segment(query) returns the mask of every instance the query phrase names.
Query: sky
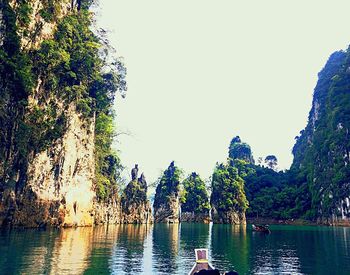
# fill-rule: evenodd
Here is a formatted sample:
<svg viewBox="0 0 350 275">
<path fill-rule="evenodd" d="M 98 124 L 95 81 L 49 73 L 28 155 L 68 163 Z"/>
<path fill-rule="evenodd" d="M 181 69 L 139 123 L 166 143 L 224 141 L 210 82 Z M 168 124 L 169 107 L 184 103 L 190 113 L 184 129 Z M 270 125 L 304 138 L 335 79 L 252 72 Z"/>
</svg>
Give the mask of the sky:
<svg viewBox="0 0 350 275">
<path fill-rule="evenodd" d="M 292 161 L 291 151 L 297 135 L 306 125 L 318 72 L 322 69 L 330 54 L 337 50 L 346 49 L 350 41 L 350 1 L 279 0 L 249 1 L 222 0 L 218 1 L 200 0 L 178 0 L 174 1 L 158 0 L 137 1 L 133 0 L 100 0 L 99 15 L 99 25 L 110 31 L 108 36 L 118 55 L 122 57 L 127 68 L 128 91 L 125 99 L 118 97 L 115 103 L 117 132 L 126 134 L 119 134 L 115 146 L 120 152 L 120 156 L 128 175 L 135 162 L 139 164 L 140 171 L 144 172 L 149 183 L 154 182 L 173 160 L 187 174 L 196 171 L 205 179 L 209 178 L 217 162 L 224 162 L 228 155 L 228 147 L 232 138 L 237 135 L 251 146 L 255 160 L 273 153 L 277 156 L 280 169 L 288 169 Z"/>
</svg>

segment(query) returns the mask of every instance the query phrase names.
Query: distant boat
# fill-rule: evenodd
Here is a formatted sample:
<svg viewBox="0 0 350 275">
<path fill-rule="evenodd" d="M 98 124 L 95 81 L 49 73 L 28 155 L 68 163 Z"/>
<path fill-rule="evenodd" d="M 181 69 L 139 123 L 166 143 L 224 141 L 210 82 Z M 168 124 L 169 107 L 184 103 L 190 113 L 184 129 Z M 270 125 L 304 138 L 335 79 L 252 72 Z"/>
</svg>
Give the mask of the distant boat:
<svg viewBox="0 0 350 275">
<path fill-rule="evenodd" d="M 256 225 L 252 224 L 252 227 L 253 231 L 261 232 L 265 233 L 269 233 L 268 234 L 272 232 L 269 230 L 269 226 L 267 225 Z"/>
</svg>

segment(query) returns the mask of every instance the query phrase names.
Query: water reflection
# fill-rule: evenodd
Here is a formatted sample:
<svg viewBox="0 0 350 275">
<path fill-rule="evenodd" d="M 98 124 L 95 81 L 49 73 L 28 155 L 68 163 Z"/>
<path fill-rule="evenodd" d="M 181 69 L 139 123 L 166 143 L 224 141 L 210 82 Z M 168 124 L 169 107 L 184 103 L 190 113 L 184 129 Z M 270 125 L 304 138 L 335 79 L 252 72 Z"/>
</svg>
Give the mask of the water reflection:
<svg viewBox="0 0 350 275">
<path fill-rule="evenodd" d="M 110 268 L 110 264 L 111 258 L 109 255 L 112 255 L 112 251 L 115 245 L 118 238 L 119 226 L 117 225 L 113 225 L 109 226 L 101 226 L 95 227 L 93 231 L 91 256 L 89 262 L 89 266 L 84 272 L 84 274 L 96 274 L 96 271 L 98 271 L 98 274 L 108 274 L 112 273 L 112 269 Z"/>
<path fill-rule="evenodd" d="M 58 230 L 0 230 L 0 274 L 169 274 L 187 274 L 194 262 L 194 248 L 208 247 L 211 260 L 214 266 L 222 270 L 235 269 L 241 274 L 350 274 L 350 228 L 315 227 L 297 226 L 271 226 L 271 234 L 267 235 L 252 231 L 250 226 L 246 227 L 225 225 L 191 224 L 183 224 L 127 225 L 103 226 L 91 228 L 82 228 Z"/>
<path fill-rule="evenodd" d="M 74 274 L 80 274 L 87 268 L 90 255 L 92 247 L 92 233 L 93 233 L 91 228 L 85 227 L 87 228 L 81 228 L 69 229 L 61 230 L 56 238 L 52 256 L 53 256 L 52 266 L 49 273 L 52 274 L 62 274 L 67 272 L 67 266 L 70 272 Z M 36 272 L 32 273 L 35 274 Z"/>
<path fill-rule="evenodd" d="M 153 230 L 153 268 L 155 272 L 159 274 L 164 273 L 174 274 L 178 268 L 178 264 L 177 260 L 179 245 L 179 232 L 180 224 L 155 224 Z"/>
<path fill-rule="evenodd" d="M 254 274 L 277 274 L 282 273 L 286 270 L 292 274 L 300 274 L 300 264 L 298 254 L 297 256 L 294 240 L 287 237 L 283 234 L 281 235 L 274 232 L 271 234 L 263 234 L 259 232 L 251 231 L 250 253 L 250 272 Z"/>
<path fill-rule="evenodd" d="M 181 223 L 180 240 L 179 262 L 178 264 L 183 266 L 184 270 L 191 270 L 192 267 L 195 261 L 194 249 L 199 248 L 209 248 L 209 229 L 210 225 L 208 224 Z"/>
<path fill-rule="evenodd" d="M 47 273 L 51 266 L 52 253 L 58 231 L 52 231 L 48 233 L 41 230 L 10 230 L 4 229 L 0 231 L 0 274 L 15 274 L 20 272 L 26 274 Z"/>
<path fill-rule="evenodd" d="M 235 270 L 239 272 L 239 274 L 245 274 L 249 269 L 249 249 L 250 237 L 251 236 L 247 235 L 246 226 L 230 225 L 224 225 L 215 224 L 212 226 L 211 241 L 211 252 L 212 262 L 215 267 L 221 270 Z"/>
<path fill-rule="evenodd" d="M 117 226 L 117 239 L 116 244 L 113 249 L 110 264 L 110 269 L 117 274 L 136 274 L 142 272 L 142 264 L 144 257 L 144 243 L 151 226 L 142 224 L 138 225 L 131 224 L 129 225 L 123 225 Z"/>
</svg>

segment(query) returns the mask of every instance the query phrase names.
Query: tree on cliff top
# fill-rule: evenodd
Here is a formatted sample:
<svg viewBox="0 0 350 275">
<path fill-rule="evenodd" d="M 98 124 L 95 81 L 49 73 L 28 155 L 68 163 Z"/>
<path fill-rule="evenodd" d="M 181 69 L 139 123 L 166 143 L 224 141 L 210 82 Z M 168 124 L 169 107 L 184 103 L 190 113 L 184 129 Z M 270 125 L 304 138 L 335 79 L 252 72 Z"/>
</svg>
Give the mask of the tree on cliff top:
<svg viewBox="0 0 350 275">
<path fill-rule="evenodd" d="M 239 172 L 237 168 L 232 166 L 229 164 L 218 164 L 215 169 L 212 178 L 212 192 L 210 201 L 212 206 L 221 211 L 236 211 L 240 213 L 244 212 L 248 207 L 248 202 L 245 195 L 244 186 L 244 180 L 239 176 Z"/>
<path fill-rule="evenodd" d="M 246 161 L 246 162 L 254 164 L 254 160 L 252 154 L 250 146 L 246 143 L 241 142 L 241 140 L 239 136 L 237 136 L 232 139 L 232 140 L 229 147 L 229 157 L 232 159 L 241 159 Z"/>
<path fill-rule="evenodd" d="M 182 183 L 183 187 L 183 192 L 181 195 L 181 201 L 182 205 L 181 206 L 182 212 L 187 212 L 204 213 L 208 214 L 210 209 L 208 194 L 205 183 L 204 182 L 197 173 L 194 172 L 186 178 Z"/>
<path fill-rule="evenodd" d="M 267 156 L 266 156 L 264 161 L 267 167 L 271 169 L 275 170 L 277 165 L 277 161 L 278 161 L 276 156 L 274 155 L 269 155 Z"/>
<path fill-rule="evenodd" d="M 128 206 L 133 204 L 133 203 L 137 204 L 144 203 L 147 201 L 147 183 L 144 175 L 143 172 L 139 178 L 137 178 L 137 171 L 135 174 L 135 169 L 137 168 L 137 164 L 132 170 L 132 178 L 131 182 L 127 185 L 122 194 L 121 199 L 122 207 L 124 211 L 128 211 Z"/>
<path fill-rule="evenodd" d="M 173 161 L 169 166 L 164 172 L 162 176 L 159 180 L 159 182 L 157 186 L 156 191 L 154 202 L 154 207 L 158 207 L 163 204 L 163 205 L 168 203 L 171 196 L 173 196 L 177 197 L 179 192 L 181 170 L 177 167 L 175 165 Z"/>
</svg>

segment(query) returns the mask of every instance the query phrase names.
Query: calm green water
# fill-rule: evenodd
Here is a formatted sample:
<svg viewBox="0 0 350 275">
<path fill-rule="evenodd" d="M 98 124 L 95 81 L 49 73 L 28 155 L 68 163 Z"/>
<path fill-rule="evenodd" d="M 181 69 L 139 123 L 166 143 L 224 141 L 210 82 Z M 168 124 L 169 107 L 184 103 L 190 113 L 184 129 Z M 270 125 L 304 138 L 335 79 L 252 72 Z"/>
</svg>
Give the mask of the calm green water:
<svg viewBox="0 0 350 275">
<path fill-rule="evenodd" d="M 187 274 L 194 262 L 194 248 L 209 247 L 211 263 L 221 270 L 235 269 L 241 274 L 350 274 L 350 228 L 344 228 L 296 226 L 271 226 L 272 234 L 266 235 L 252 231 L 250 226 L 244 227 L 224 225 L 185 224 L 177 225 L 156 224 L 152 226 L 125 225 L 104 227 L 68 229 L 62 230 L 0 230 L 0 274 L 166 274 Z"/>
</svg>

